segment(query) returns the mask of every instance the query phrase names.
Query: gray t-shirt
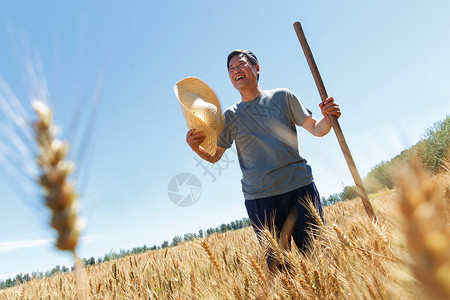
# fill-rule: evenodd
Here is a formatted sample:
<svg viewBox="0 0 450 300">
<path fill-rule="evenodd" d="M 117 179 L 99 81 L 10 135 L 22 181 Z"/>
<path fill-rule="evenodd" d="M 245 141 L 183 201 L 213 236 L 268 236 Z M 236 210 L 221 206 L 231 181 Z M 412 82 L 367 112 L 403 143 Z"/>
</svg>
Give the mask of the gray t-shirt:
<svg viewBox="0 0 450 300">
<path fill-rule="evenodd" d="M 247 102 L 239 102 L 228 108 L 224 113 L 224 127 L 217 143 L 218 147 L 229 148 L 235 140 L 240 166 L 243 174 L 242 183 L 242 189 L 246 200 L 258 199 L 282 194 L 310 184 L 313 180 L 311 168 L 304 158 L 300 156 L 298 149 L 297 134 L 295 125 L 301 126 L 306 117 L 312 114 L 289 89 L 276 89 L 264 91 L 259 97 Z"/>
</svg>

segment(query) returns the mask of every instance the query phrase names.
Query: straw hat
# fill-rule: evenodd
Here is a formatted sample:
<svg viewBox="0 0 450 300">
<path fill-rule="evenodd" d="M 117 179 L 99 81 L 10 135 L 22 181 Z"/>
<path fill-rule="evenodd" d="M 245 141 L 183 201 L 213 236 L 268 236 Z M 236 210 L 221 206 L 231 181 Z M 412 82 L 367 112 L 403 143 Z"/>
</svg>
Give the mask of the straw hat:
<svg viewBox="0 0 450 300">
<path fill-rule="evenodd" d="M 206 152 L 213 156 L 216 151 L 217 140 L 222 130 L 223 124 L 223 118 L 220 103 L 215 93 L 208 85 L 198 78 L 192 77 L 188 77 L 177 82 L 174 87 L 175 94 L 177 97 L 187 124 L 189 129 L 194 129 L 198 132 L 201 131 L 205 134 L 206 138 L 200 145 Z"/>
</svg>

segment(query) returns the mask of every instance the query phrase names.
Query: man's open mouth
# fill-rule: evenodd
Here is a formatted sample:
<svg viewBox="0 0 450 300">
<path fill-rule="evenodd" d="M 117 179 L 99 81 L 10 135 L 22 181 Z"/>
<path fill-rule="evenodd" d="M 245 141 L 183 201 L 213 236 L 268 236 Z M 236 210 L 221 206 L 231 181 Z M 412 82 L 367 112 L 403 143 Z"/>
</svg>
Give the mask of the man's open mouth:
<svg viewBox="0 0 450 300">
<path fill-rule="evenodd" d="M 235 80 L 236 82 L 244 78 L 246 76 L 242 75 L 238 75 L 240 76 L 235 77 Z"/>
</svg>

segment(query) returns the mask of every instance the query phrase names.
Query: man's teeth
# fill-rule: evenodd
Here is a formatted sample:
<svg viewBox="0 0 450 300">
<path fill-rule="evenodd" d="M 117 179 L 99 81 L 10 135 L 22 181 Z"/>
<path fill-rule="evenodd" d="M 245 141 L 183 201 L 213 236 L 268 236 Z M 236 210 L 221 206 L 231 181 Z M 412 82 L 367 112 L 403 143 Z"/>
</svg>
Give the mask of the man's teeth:
<svg viewBox="0 0 450 300">
<path fill-rule="evenodd" d="M 245 77 L 244 76 L 240 76 L 236 78 L 236 82 L 237 81 L 241 79 Z"/>
</svg>

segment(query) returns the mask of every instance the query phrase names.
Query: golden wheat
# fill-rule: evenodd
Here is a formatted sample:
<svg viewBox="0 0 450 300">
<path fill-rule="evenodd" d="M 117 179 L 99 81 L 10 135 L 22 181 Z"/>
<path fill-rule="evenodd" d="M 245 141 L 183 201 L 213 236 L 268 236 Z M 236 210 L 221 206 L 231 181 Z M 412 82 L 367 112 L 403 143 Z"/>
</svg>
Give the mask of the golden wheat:
<svg viewBox="0 0 450 300">
<path fill-rule="evenodd" d="M 206 241 L 207 240 L 203 240 L 201 243 L 202 246 L 205 250 L 206 251 L 211 262 L 217 271 L 219 274 L 221 270 L 221 269 L 220 265 L 214 253 Z"/>
<path fill-rule="evenodd" d="M 252 227 L 222 234 L 214 234 L 204 239 L 183 243 L 175 247 L 157 250 L 85 268 L 86 296 L 90 299 L 406 299 L 443 299 L 448 295 L 449 238 L 448 211 L 446 191 L 450 186 L 450 172 L 429 179 L 422 171 L 413 170 L 406 171 L 400 190 L 383 192 L 372 201 L 377 213 L 377 223 L 373 224 L 368 221 L 358 199 L 342 202 L 324 209 L 325 223 L 317 225 L 317 232 L 311 234 L 311 250 L 307 253 L 302 253 L 293 246 L 291 250 L 282 248 L 276 239 L 266 242 L 289 260 L 290 268 L 279 272 L 269 272 L 266 262 L 266 252 L 260 245 Z M 36 299 L 76 299 L 80 296 L 74 274 L 70 273 L 29 282 L 24 285 L 0 291 L 0 298 L 13 299 L 22 297 Z"/>
<path fill-rule="evenodd" d="M 261 267 L 253 256 L 254 255 L 249 254 L 248 256 L 249 260 L 250 261 L 252 266 L 256 272 L 258 276 L 264 283 L 267 282 L 267 279 Z"/>
</svg>

